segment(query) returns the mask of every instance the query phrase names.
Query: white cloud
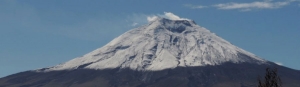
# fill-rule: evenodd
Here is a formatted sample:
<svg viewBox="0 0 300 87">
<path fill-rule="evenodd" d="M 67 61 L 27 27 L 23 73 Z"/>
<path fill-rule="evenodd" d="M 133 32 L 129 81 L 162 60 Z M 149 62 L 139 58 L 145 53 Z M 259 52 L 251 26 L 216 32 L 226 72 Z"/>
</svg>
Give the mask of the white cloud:
<svg viewBox="0 0 300 87">
<path fill-rule="evenodd" d="M 184 6 L 192 9 L 198 9 L 207 8 L 207 6 L 197 5 L 188 4 L 184 4 Z"/>
<path fill-rule="evenodd" d="M 254 9 L 273 9 L 280 8 L 284 6 L 289 5 L 290 3 L 295 1 L 296 0 L 292 0 L 280 2 L 272 2 L 272 0 L 266 0 L 264 1 L 259 1 L 248 3 L 234 3 L 236 2 L 225 3 L 213 5 L 215 7 L 219 9 L 228 10 L 237 9 L 241 11 L 250 11 Z"/>
<path fill-rule="evenodd" d="M 170 12 L 164 12 L 163 16 L 162 14 L 160 14 L 147 16 L 147 21 L 150 22 L 156 20 L 158 18 L 166 18 L 172 20 L 191 20 L 186 18 L 181 18 L 178 16 Z"/>
<path fill-rule="evenodd" d="M 165 16 L 167 16 L 169 19 L 174 20 L 186 20 L 184 19 L 183 19 L 176 15 L 170 12 L 164 12 Z"/>
<path fill-rule="evenodd" d="M 170 12 L 164 12 L 164 16 L 162 17 L 166 16 L 165 17 L 171 20 L 191 20 L 186 18 L 181 18 L 178 16 Z"/>
<path fill-rule="evenodd" d="M 128 26 L 133 27 L 140 26 L 156 20 L 158 18 L 166 18 L 172 20 L 189 20 L 191 19 L 183 18 L 182 18 L 170 12 L 164 12 L 164 14 L 134 14 L 130 16 L 127 17 L 126 21 L 128 24 Z"/>
<path fill-rule="evenodd" d="M 277 62 L 274 63 L 281 66 L 283 65 L 283 63 Z"/>
<path fill-rule="evenodd" d="M 153 21 L 159 17 L 155 16 L 147 16 L 147 21 L 149 22 Z"/>
</svg>

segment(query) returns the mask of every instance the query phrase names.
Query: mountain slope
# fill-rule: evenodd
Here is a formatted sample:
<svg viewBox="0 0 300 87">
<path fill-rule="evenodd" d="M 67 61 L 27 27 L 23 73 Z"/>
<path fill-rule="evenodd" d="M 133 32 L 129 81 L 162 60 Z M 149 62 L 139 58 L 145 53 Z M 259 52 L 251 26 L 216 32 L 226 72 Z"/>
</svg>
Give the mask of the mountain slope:
<svg viewBox="0 0 300 87">
<path fill-rule="evenodd" d="M 110 69 L 97 70 L 91 69 L 85 69 L 65 70 L 46 72 L 42 73 L 40 72 L 28 71 L 19 73 L 0 79 L 0 87 L 256 87 L 258 81 L 257 80 L 258 76 L 263 76 L 266 67 L 277 67 L 279 71 L 278 73 L 283 83 L 283 87 L 299 87 L 300 77 L 300 72 L 295 70 L 276 65 L 271 64 L 267 65 L 263 64 L 261 65 L 246 63 L 242 63 L 238 64 L 234 63 L 225 63 L 221 65 L 210 66 L 212 65 L 205 66 L 189 67 L 177 67 L 173 69 L 168 69 L 157 71 L 138 71 L 127 68 L 123 69 L 118 68 Z"/>
</svg>

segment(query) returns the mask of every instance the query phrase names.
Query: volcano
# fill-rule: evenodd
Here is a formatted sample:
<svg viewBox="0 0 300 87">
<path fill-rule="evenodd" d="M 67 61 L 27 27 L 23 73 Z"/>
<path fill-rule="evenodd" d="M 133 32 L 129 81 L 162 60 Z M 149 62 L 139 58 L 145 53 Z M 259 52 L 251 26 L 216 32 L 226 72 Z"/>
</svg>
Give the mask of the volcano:
<svg viewBox="0 0 300 87">
<path fill-rule="evenodd" d="M 113 40 L 104 46 L 82 56 L 52 67 L 50 67 L 22 72 L 4 77 L 0 79 L 0 87 L 253 87 L 258 85 L 258 76 L 264 76 L 265 68 L 270 67 L 276 67 L 281 78 L 284 87 L 300 87 L 300 72 L 274 63 L 263 59 L 234 45 L 211 32 L 207 29 L 198 25 L 193 21 L 188 19 L 174 20 L 158 17 L 147 24 L 128 31 Z"/>
</svg>

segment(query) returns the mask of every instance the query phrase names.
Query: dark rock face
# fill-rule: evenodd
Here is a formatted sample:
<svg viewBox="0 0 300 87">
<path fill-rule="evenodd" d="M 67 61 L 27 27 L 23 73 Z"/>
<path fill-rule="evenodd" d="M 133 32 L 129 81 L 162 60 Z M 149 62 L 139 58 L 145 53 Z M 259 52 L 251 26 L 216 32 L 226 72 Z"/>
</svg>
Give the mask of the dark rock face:
<svg viewBox="0 0 300 87">
<path fill-rule="evenodd" d="M 263 77 L 265 72 L 265 67 L 278 67 L 278 73 L 283 83 L 283 87 L 300 87 L 300 72 L 295 70 L 273 64 L 267 65 L 261 65 L 245 63 L 236 64 L 232 63 L 225 63 L 225 64 L 214 66 L 192 67 L 179 67 L 174 69 L 170 69 L 159 71 L 136 71 L 129 69 L 113 69 L 99 70 L 79 69 L 67 71 L 38 72 L 28 71 L 19 73 L 5 77 L 0 79 L 0 87 L 256 87 L 257 83 L 258 76 Z"/>
</svg>

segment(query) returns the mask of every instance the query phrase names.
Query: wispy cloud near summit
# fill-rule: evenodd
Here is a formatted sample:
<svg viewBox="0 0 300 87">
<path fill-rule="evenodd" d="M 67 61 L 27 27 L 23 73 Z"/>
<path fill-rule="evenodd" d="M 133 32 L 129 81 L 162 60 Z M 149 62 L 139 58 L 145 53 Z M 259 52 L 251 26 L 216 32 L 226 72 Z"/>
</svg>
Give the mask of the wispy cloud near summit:
<svg viewBox="0 0 300 87">
<path fill-rule="evenodd" d="M 148 16 L 147 17 L 148 22 L 153 21 L 158 18 L 160 17 L 165 18 L 172 20 L 189 20 L 191 19 L 183 18 L 182 18 L 176 15 L 171 12 L 164 12 L 163 16 L 162 14 L 160 14 Z"/>
</svg>

